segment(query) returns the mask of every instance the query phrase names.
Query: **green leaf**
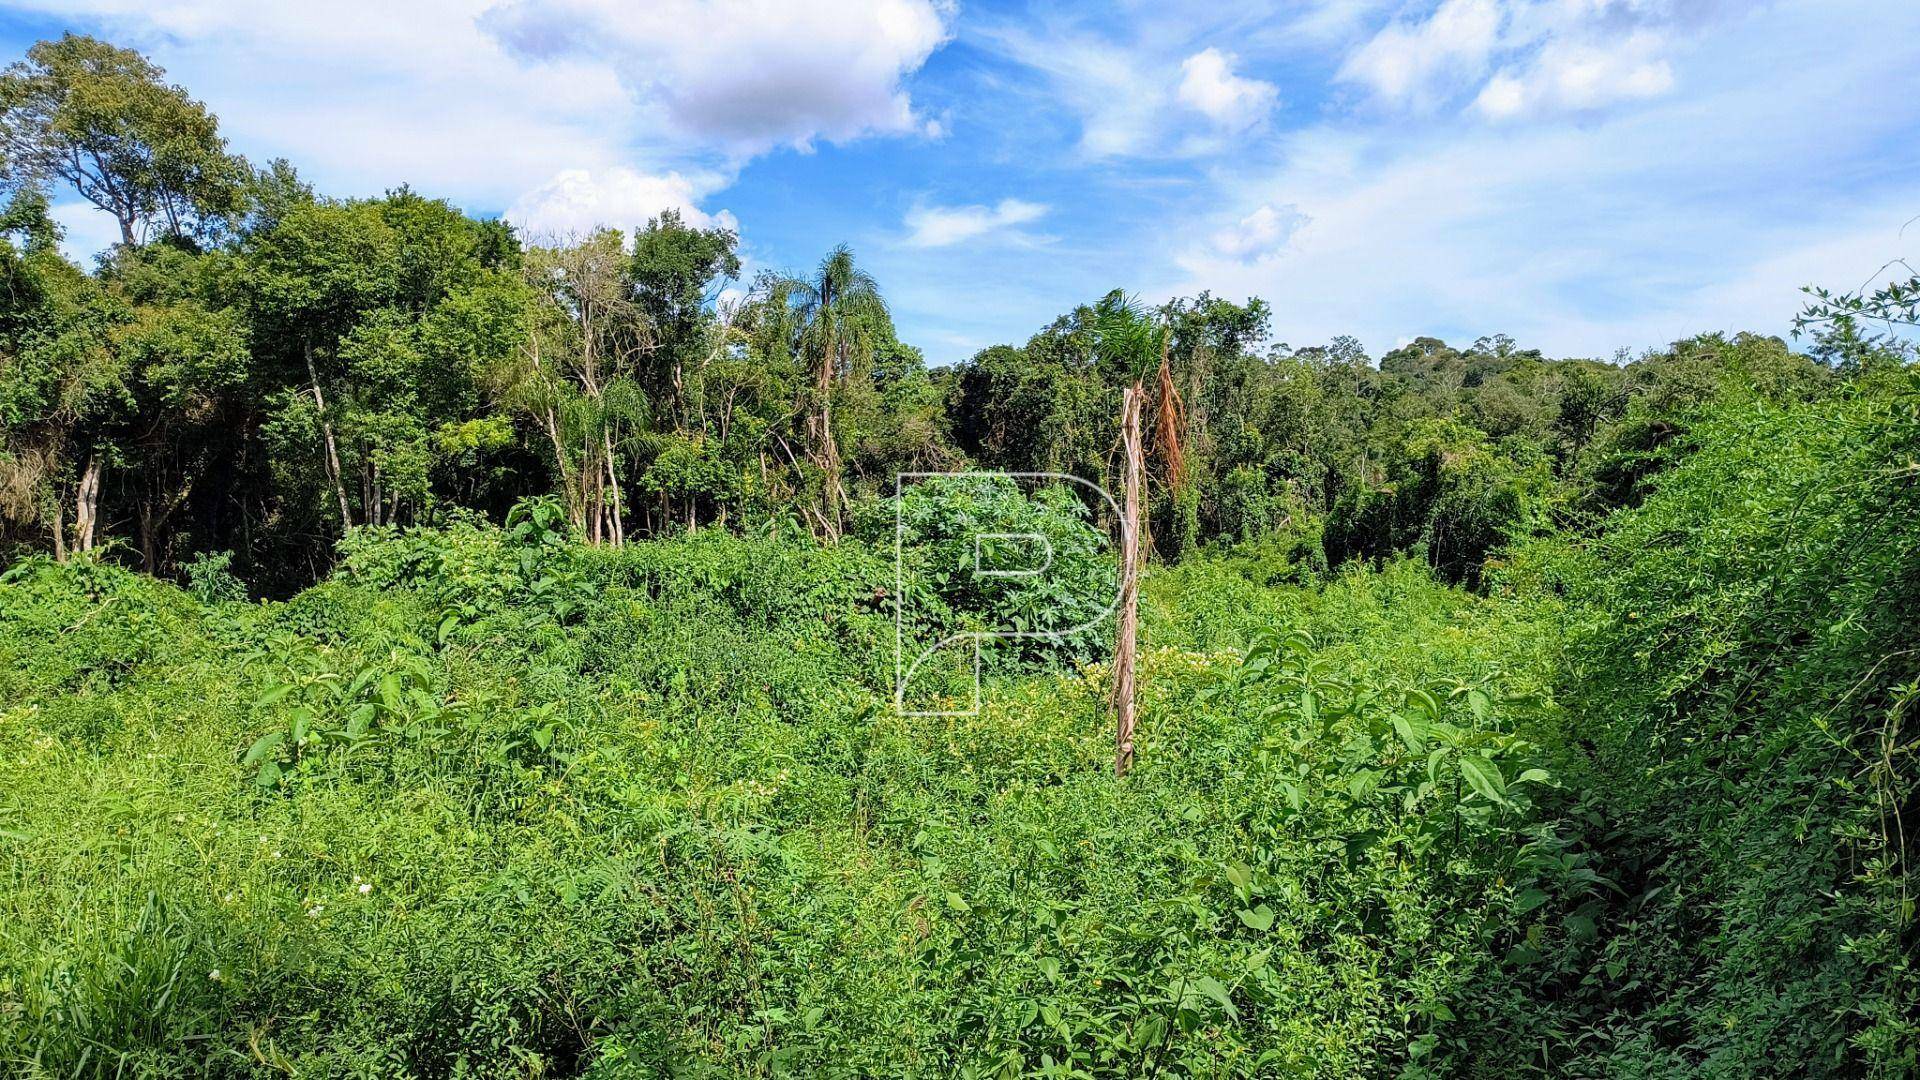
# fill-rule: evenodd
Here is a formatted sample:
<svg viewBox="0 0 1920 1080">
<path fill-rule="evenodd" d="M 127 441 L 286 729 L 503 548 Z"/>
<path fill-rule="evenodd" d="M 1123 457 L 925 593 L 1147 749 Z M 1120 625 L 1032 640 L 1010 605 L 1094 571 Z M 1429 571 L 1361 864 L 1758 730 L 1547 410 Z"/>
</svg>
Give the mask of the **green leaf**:
<svg viewBox="0 0 1920 1080">
<path fill-rule="evenodd" d="M 1470 709 L 1477 721 L 1484 722 L 1491 715 L 1491 701 L 1488 695 L 1482 690 L 1478 688 L 1470 688 L 1467 693 L 1467 697 Z"/>
<path fill-rule="evenodd" d="M 1234 863 L 1226 867 L 1225 876 L 1242 897 L 1251 897 L 1252 891 L 1253 871 L 1244 864 Z"/>
<path fill-rule="evenodd" d="M 1426 752 L 1425 739 L 1425 723 L 1417 726 L 1415 722 L 1400 714 L 1394 714 L 1391 722 L 1394 730 L 1410 753 L 1418 755 Z"/>
<path fill-rule="evenodd" d="M 403 699 L 400 682 L 397 674 L 389 673 L 380 679 L 378 685 L 378 693 L 382 702 L 390 711 L 399 712 Z"/>
<path fill-rule="evenodd" d="M 278 747 L 285 738 L 285 732 L 275 731 L 262 736 L 253 743 L 242 759 L 241 764 L 242 768 L 250 768 L 259 765 L 269 753 Z"/>
<path fill-rule="evenodd" d="M 1427 719 L 1431 721 L 1439 719 L 1441 712 L 1438 702 L 1433 695 L 1422 689 L 1417 688 L 1407 691 L 1407 698 L 1410 705 L 1416 705 L 1424 712 Z"/>
<path fill-rule="evenodd" d="M 1379 776 L 1374 770 L 1364 768 L 1356 771 L 1349 779 L 1347 786 L 1350 795 L 1357 801 L 1365 800 L 1374 791 L 1378 784 Z"/>
<path fill-rule="evenodd" d="M 1275 914 L 1269 906 L 1263 903 L 1252 909 L 1243 909 L 1237 912 L 1238 917 L 1242 923 L 1254 930 L 1264 932 L 1271 928 L 1275 920 Z"/>
<path fill-rule="evenodd" d="M 1237 1009 L 1232 1002 L 1231 995 L 1227 988 L 1218 980 L 1209 976 L 1202 976 L 1192 983 L 1193 988 L 1207 998 L 1215 1002 L 1230 1016 L 1237 1019 L 1238 1015 Z"/>
<path fill-rule="evenodd" d="M 262 694 L 255 702 L 255 708 L 264 708 L 280 701 L 296 688 L 293 683 L 281 683 L 270 688 Z"/>
<path fill-rule="evenodd" d="M 1298 785 L 1290 781 L 1277 781 L 1277 783 L 1287 803 L 1293 810 L 1298 811 L 1304 808 L 1304 796 Z"/>
<path fill-rule="evenodd" d="M 1460 758 L 1459 765 L 1462 774 L 1472 790 L 1489 801 L 1502 805 L 1510 805 L 1505 793 L 1505 782 L 1497 765 L 1483 755 L 1468 755 Z"/>
</svg>

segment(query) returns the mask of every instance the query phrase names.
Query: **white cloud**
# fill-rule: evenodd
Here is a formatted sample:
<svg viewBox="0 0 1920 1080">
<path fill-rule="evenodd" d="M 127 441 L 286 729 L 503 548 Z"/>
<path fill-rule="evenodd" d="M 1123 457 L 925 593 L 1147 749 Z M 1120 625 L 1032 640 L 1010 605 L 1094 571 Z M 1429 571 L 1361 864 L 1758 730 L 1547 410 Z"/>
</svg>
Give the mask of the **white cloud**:
<svg viewBox="0 0 1920 1080">
<path fill-rule="evenodd" d="M 936 134 L 938 127 L 917 115 L 903 83 L 945 39 L 950 10 L 943 0 L 675 0 L 642 4 L 584 0 L 539 10 L 492 0 L 345 0 L 321 6 L 305 0 L 0 0 L 143 50 L 214 110 L 235 147 L 257 161 L 285 155 L 323 192 L 370 196 L 403 182 L 481 213 L 512 206 L 521 219 L 564 230 L 584 226 L 599 214 L 628 227 L 672 204 L 692 211 L 755 153 L 774 147 L 897 133 Z"/>
<path fill-rule="evenodd" d="M 1237 75 L 1233 71 L 1234 58 L 1215 48 L 1208 48 L 1187 58 L 1182 65 L 1183 77 L 1177 92 L 1179 101 L 1207 116 L 1218 125 L 1234 130 L 1243 130 L 1263 120 L 1279 99 L 1274 84 Z"/>
<path fill-rule="evenodd" d="M 676 172 L 651 176 L 622 165 L 599 170 L 563 169 L 545 183 L 518 198 L 503 215 L 531 238 L 558 238 L 582 236 L 604 226 L 628 232 L 667 209 L 678 210 L 688 224 L 702 229 L 718 225 L 737 230 L 739 224 L 727 210 L 708 215 L 696 203 L 719 184 L 711 178 L 690 179 Z"/>
<path fill-rule="evenodd" d="M 1212 237 L 1212 246 L 1217 253 L 1230 259 L 1250 261 L 1277 257 L 1298 230 L 1312 220 L 1290 204 L 1278 207 L 1263 204 L 1232 226 L 1215 232 Z"/>
<path fill-rule="evenodd" d="M 978 28 L 975 33 L 997 52 L 1042 74 L 1046 81 L 1045 106 L 1063 106 L 1081 118 L 1079 151 L 1095 158 L 1141 153 L 1152 147 L 1170 87 L 1156 65 L 1147 65 L 1130 49 L 1063 25 L 1045 25 L 1037 32 L 1003 25 Z"/>
<path fill-rule="evenodd" d="M 902 83 L 947 39 L 947 9 L 931 0 L 668 0 L 639 4 L 615 0 L 568 0 L 555 4 L 517 0 L 486 12 L 480 25 L 513 54 L 536 60 L 588 57 L 607 63 L 625 79 L 639 100 L 663 108 L 678 135 L 721 142 L 750 154 L 778 145 L 809 146 L 817 139 L 844 141 L 872 133 L 897 134 L 925 130 Z"/>
<path fill-rule="evenodd" d="M 1337 77 L 1367 85 L 1380 100 L 1392 105 L 1426 108 L 1463 82 L 1475 80 L 1483 73 L 1496 45 L 1505 13 L 1499 0 L 1446 0 L 1429 18 L 1420 22 L 1396 21 L 1388 25 L 1345 61 Z"/>
<path fill-rule="evenodd" d="M 1193 238 L 1162 287 L 1172 294 L 1260 295 L 1275 303 L 1278 335 L 1297 344 L 1353 333 L 1377 348 L 1418 333 L 1463 340 L 1499 330 L 1556 355 L 1608 356 L 1618 347 L 1645 348 L 1711 329 L 1785 333 L 1809 282 L 1851 288 L 1894 255 L 1911 253 L 1898 231 L 1920 204 L 1920 146 L 1912 138 L 1917 112 L 1904 104 L 1835 111 L 1817 103 L 1837 100 L 1912 103 L 1920 91 L 1920 8 L 1892 16 L 1865 0 L 1836 11 L 1782 7 L 1758 19 L 1729 22 L 1682 67 L 1674 60 L 1673 89 L 1631 110 L 1601 110 L 1576 122 L 1482 125 L 1475 117 L 1361 124 L 1343 116 L 1278 138 L 1276 165 L 1235 171 L 1202 213 L 1155 229 Z M 1830 19 L 1878 10 L 1883 31 L 1826 64 L 1801 63 L 1803 45 Z M 1604 101 L 1609 81 L 1579 72 L 1541 104 L 1523 66 L 1515 71 L 1519 116 L 1545 115 Z M 1268 233 L 1265 210 L 1293 205 L 1312 222 L 1291 230 L 1277 259 L 1255 239 Z"/>
<path fill-rule="evenodd" d="M 1398 19 L 1378 31 L 1344 61 L 1337 78 L 1364 86 L 1379 104 L 1423 112 L 1467 96 L 1480 116 L 1497 120 L 1592 111 L 1621 102 L 1649 100 L 1667 94 L 1675 85 L 1672 56 L 1722 12 L 1720 0 L 1447 0 L 1424 19 Z"/>
<path fill-rule="evenodd" d="M 925 248 L 943 247 L 1012 229 L 1038 219 L 1047 211 L 1045 206 L 1016 199 L 1003 199 L 994 206 L 972 205 L 945 207 L 917 205 L 906 214 L 905 224 L 911 230 L 905 241 L 910 246 Z"/>
<path fill-rule="evenodd" d="M 1642 30 L 1610 46 L 1580 42 L 1550 41 L 1525 66 L 1499 71 L 1482 89 L 1474 105 L 1486 117 L 1504 120 L 1533 114 L 1590 111 L 1616 102 L 1654 98 L 1668 93 L 1676 82 L 1671 65 L 1661 54 L 1667 44 L 1662 36 Z"/>
<path fill-rule="evenodd" d="M 106 37 L 145 50 L 220 117 L 223 133 L 254 160 L 286 155 L 324 191 L 369 196 L 402 182 L 479 207 L 497 208 L 562 167 L 600 167 L 625 160 L 627 137 L 646 126 L 632 97 L 608 67 L 565 58 L 533 64 L 507 55 L 475 25 L 487 0 L 432 0 L 406 4 L 352 0 L 322 7 L 296 0 L 73 0 L 34 0 L 34 5 L 72 23 L 91 18 Z"/>
<path fill-rule="evenodd" d="M 1278 103 L 1277 86 L 1235 72 L 1236 57 L 1203 42 L 1210 38 L 1236 40 L 1273 37 L 1281 25 L 1270 14 L 1244 13 L 1234 20 L 1215 8 L 1184 7 L 1176 4 L 1130 8 L 1124 36 L 1116 36 L 1111 27 L 1053 12 L 1027 23 L 983 16 L 968 27 L 967 42 L 1029 68 L 1042 78 L 1031 94 L 1036 112 L 1068 111 L 1080 122 L 1079 154 L 1090 159 L 1129 157 L 1199 157 L 1219 153 L 1237 142 L 1228 138 L 1258 125 Z"/>
</svg>

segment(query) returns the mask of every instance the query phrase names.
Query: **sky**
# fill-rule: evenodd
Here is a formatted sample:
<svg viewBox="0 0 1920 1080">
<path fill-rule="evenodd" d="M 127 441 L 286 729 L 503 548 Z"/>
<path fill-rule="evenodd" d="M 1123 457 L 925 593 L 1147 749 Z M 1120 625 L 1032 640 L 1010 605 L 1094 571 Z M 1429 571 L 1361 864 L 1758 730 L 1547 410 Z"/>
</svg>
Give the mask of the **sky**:
<svg viewBox="0 0 1920 1080">
<path fill-rule="evenodd" d="M 1353 334 L 1375 355 L 1425 334 L 1461 344 L 1498 332 L 1557 356 L 1614 357 L 1711 330 L 1787 334 L 1807 283 L 1854 289 L 1920 249 L 1920 9 L 1914 0 L 1303 0 L 1275 3 L 973 3 L 948 0 L 300 0 L 0 0 L 0 56 L 16 60 L 33 41 L 71 29 L 143 50 L 217 114 L 233 148 L 257 162 L 286 157 L 325 195 L 372 196 L 404 183 L 482 216 L 504 215 L 530 237 L 564 237 L 602 224 L 631 229 L 665 208 L 737 229 L 748 270 L 806 271 L 837 243 L 849 244 L 889 297 L 901 338 L 947 364 L 994 343 L 1019 343 L 1065 311 L 1121 287 L 1150 302 L 1200 292 L 1270 303 L 1275 339 L 1299 347 Z M 107 246 L 115 232 L 105 214 L 68 200 L 57 207 L 76 258 Z"/>
</svg>

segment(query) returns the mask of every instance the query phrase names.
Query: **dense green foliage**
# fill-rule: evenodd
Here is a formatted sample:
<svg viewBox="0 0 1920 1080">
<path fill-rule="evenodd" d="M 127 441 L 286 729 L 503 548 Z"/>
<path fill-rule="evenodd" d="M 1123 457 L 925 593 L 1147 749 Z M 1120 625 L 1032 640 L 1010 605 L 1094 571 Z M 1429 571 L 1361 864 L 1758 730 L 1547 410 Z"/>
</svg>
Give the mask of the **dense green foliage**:
<svg viewBox="0 0 1920 1080">
<path fill-rule="evenodd" d="M 1299 349 L 1272 341 L 1268 306 L 1200 295 L 1141 312 L 1119 294 L 941 370 L 895 336 L 881 287 L 840 247 L 809 274 L 764 274 L 720 302 L 741 269 L 734 235 L 664 213 L 634 231 L 539 243 L 404 188 L 367 201 L 317 197 L 284 162 L 257 170 L 227 153 L 212 116 L 137 54 L 70 36 L 0 74 L 0 556 L 0 1073 L 10 1076 L 1606 1076 L 1913 1075 L 1920 1067 L 1912 840 L 1920 825 L 1912 713 L 1920 682 L 1920 374 L 1908 344 L 1862 332 L 1910 313 L 1913 291 L 1813 297 L 1810 355 L 1760 335 L 1704 335 L 1631 360 L 1550 359 L 1496 335 L 1462 350 L 1425 337 L 1373 360 L 1351 338 Z M 971 468 L 1108 477 L 1121 392 L 1154 380 L 1135 768 L 1115 779 L 1109 687 L 1112 508 L 1079 485 L 900 475 Z M 102 174 L 125 240 L 88 272 L 60 257 L 47 191 Z M 896 702 L 897 663 L 985 630 L 983 709 L 959 716 L 973 691 L 971 658 L 942 654 Z"/>
<path fill-rule="evenodd" d="M 1899 370 L 1808 402 L 1720 401 L 1694 413 L 1673 465 L 1589 536 L 1540 539 L 1510 549 L 1480 597 L 1443 584 L 1418 560 L 1327 573 L 1306 533 L 1167 568 L 1149 577 L 1140 763 L 1115 783 L 1100 666 L 1039 654 L 991 678 L 979 717 L 898 717 L 890 706 L 892 538 L 834 544 L 723 533 L 597 549 L 570 540 L 561 507 L 531 503 L 509 525 L 356 532 L 334 577 L 281 604 L 222 599 L 220 566 L 199 568 L 195 596 L 93 559 L 22 562 L 0 586 L 0 867 L 0 1059 L 33 1074 L 652 1075 L 664 1071 L 821 1074 L 1642 1075 L 1907 1072 L 1914 1063 L 1914 925 L 1905 834 L 1913 825 L 1911 612 L 1920 608 L 1920 386 Z M 969 528 L 1017 512 L 991 491 L 961 515 Z M 932 561 L 942 543 L 923 506 L 908 555 Z M 932 591 L 953 610 L 999 619 L 965 591 Z"/>
</svg>

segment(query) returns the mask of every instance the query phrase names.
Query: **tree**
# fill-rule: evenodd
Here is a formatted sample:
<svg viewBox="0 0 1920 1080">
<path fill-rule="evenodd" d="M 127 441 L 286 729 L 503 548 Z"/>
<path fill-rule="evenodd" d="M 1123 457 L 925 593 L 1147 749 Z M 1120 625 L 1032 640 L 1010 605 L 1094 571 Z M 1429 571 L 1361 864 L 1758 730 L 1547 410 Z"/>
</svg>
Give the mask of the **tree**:
<svg viewBox="0 0 1920 1080">
<path fill-rule="evenodd" d="M 0 145 L 18 182 L 36 184 L 57 181 L 71 186 L 80 196 L 116 218 L 124 246 L 140 244 L 156 226 L 166 235 L 190 237 L 241 211 L 248 172 L 242 160 L 227 153 L 213 116 L 181 88 L 164 83 L 164 71 L 135 51 L 118 48 L 88 36 L 68 34 L 57 40 L 38 42 L 0 77 Z"/>
<path fill-rule="evenodd" d="M 829 538 L 838 538 L 846 496 L 842 482 L 840 454 L 833 427 L 832 404 L 837 381 L 870 358 L 878 341 L 893 337 L 889 311 L 874 279 L 856 266 L 851 249 L 841 244 L 824 259 L 812 277 L 790 282 L 790 292 L 796 305 L 798 350 L 810 365 L 810 383 L 798 408 L 805 418 L 805 443 L 813 463 L 821 475 L 821 502 L 817 512 L 818 530 Z"/>
<path fill-rule="evenodd" d="M 130 320 L 114 332 L 114 344 L 124 363 L 129 406 L 118 444 L 124 448 L 135 479 L 135 515 L 142 566 L 150 573 L 160 572 L 170 523 L 201 480 L 222 474 L 214 458 L 220 429 L 234 420 L 234 400 L 251 374 L 250 340 L 243 314 L 235 308 L 209 306 L 189 289 L 190 266 L 160 266 L 151 274 L 166 290 L 157 295 L 130 289 L 124 279 L 111 282 L 133 305 Z M 170 252 L 173 262 L 193 259 L 184 253 Z"/>
<path fill-rule="evenodd" d="M 689 424 L 688 410 L 702 407 L 701 387 L 688 387 L 684 369 L 689 361 L 705 360 L 710 353 L 706 341 L 713 319 L 711 288 L 716 280 L 735 280 L 741 271 L 735 232 L 725 228 L 699 229 L 685 224 L 678 210 L 668 209 L 635 233 L 630 272 L 640 310 L 653 330 L 653 350 L 664 359 L 664 378 L 647 387 L 655 396 L 670 398 L 669 413 L 676 429 Z"/>
<path fill-rule="evenodd" d="M 126 367 L 114 342 L 114 329 L 126 320 L 125 308 L 93 279 L 58 255 L 58 228 L 48 219 L 45 198 L 35 190 L 17 192 L 0 225 L 0 374 L 0 509 L 15 525 L 46 526 L 57 558 L 93 549 L 100 536 L 99 511 L 105 470 L 119 457 L 110 435 L 130 398 Z M 67 507 L 73 510 L 72 535 L 68 537 Z M 19 236 L 18 247 L 7 235 Z"/>
<path fill-rule="evenodd" d="M 368 313 L 395 302 L 401 286 L 397 236 L 369 203 L 315 202 L 292 207 L 272 230 L 253 236 L 248 247 L 246 280 L 259 338 L 274 342 L 295 367 L 288 382 L 310 397 L 312 422 L 320 437 L 323 475 L 331 490 L 343 530 L 356 524 L 346 485 L 339 433 L 339 394 L 330 401 L 327 387 L 342 382 L 341 344 Z M 290 398 L 283 413 L 290 422 L 305 409 Z"/>
<path fill-rule="evenodd" d="M 636 298 L 620 233 L 602 229 L 581 241 L 529 249 L 523 279 L 536 298 L 528 313 L 521 368 L 508 391 L 509 400 L 534 417 L 551 443 L 573 521 L 591 543 L 622 544 L 625 538 L 623 489 L 618 467 L 623 442 L 649 425 L 648 401 L 637 380 L 639 359 L 657 339 Z"/>
</svg>

